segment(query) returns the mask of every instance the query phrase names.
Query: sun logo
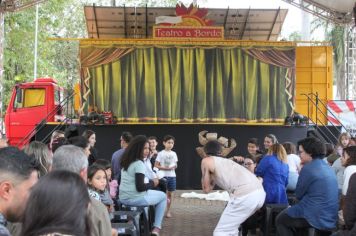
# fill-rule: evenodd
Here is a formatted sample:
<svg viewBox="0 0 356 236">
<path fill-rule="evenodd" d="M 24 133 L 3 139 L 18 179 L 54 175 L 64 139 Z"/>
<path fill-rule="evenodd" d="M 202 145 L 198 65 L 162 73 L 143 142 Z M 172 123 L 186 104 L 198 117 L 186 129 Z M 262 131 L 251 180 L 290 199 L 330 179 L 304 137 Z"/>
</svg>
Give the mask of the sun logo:
<svg viewBox="0 0 356 236">
<path fill-rule="evenodd" d="M 182 22 L 175 24 L 162 24 L 164 25 L 185 26 L 195 26 L 193 27 L 202 26 L 209 26 L 213 25 L 214 22 L 212 20 L 204 18 L 206 17 L 208 13 L 208 9 L 204 8 L 199 8 L 198 5 L 194 5 L 192 2 L 188 8 L 183 4 L 179 2 L 176 6 L 176 16 L 181 16 L 182 20 Z"/>
</svg>

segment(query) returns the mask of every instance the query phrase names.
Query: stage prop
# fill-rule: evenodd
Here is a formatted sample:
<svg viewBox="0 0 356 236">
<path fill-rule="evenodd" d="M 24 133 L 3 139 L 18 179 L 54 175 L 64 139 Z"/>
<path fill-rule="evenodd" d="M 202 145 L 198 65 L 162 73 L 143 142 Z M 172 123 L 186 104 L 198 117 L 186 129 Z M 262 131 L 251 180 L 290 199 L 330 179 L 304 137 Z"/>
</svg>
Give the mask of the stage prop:
<svg viewBox="0 0 356 236">
<path fill-rule="evenodd" d="M 295 91 L 295 48 L 292 43 L 264 42 L 243 43 L 239 41 L 224 40 L 225 28 L 214 24 L 214 20 L 208 19 L 208 9 L 200 9 L 192 4 L 188 7 L 176 4 L 176 16 L 155 15 L 158 25 L 153 25 L 151 33 L 155 39 L 142 40 L 136 39 L 121 40 L 81 41 L 80 50 L 82 94 L 83 105 L 81 109 L 85 113 L 92 111 L 103 112 L 110 111 L 118 118 L 118 122 L 126 122 L 207 123 L 211 122 L 226 123 L 243 123 L 272 122 L 283 123 L 284 118 L 294 111 Z M 87 27 L 92 23 L 90 11 L 86 7 Z M 275 16 L 284 15 L 285 11 L 277 11 Z M 102 22 L 105 19 L 103 13 L 107 9 L 102 9 Z M 274 23 L 268 36 L 274 32 Z M 98 39 L 101 32 L 96 27 Z M 150 16 L 148 7 L 145 16 Z M 100 9 L 94 9 L 100 15 Z M 101 21 L 94 18 L 97 23 Z M 163 14 L 168 12 L 162 10 Z"/>
<path fill-rule="evenodd" d="M 236 147 L 237 145 L 236 140 L 232 138 L 230 140 L 224 136 L 220 136 L 218 139 L 218 134 L 216 133 L 209 133 L 209 132 L 204 130 L 204 131 L 199 132 L 198 137 L 199 142 L 202 146 L 196 148 L 197 154 L 202 158 L 206 157 L 206 153 L 204 151 L 204 146 L 208 141 L 217 140 L 222 146 L 222 151 L 221 156 L 224 157 L 228 156 Z"/>
</svg>

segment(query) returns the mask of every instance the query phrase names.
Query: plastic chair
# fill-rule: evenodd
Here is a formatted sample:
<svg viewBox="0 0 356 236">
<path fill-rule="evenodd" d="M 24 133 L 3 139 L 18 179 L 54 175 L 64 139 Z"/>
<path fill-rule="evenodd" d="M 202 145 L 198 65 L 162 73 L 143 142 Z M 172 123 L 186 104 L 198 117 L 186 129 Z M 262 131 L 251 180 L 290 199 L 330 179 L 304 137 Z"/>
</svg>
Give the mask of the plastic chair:
<svg viewBox="0 0 356 236">
<path fill-rule="evenodd" d="M 129 222 L 125 223 L 113 223 L 111 224 L 112 228 L 116 229 L 118 231 L 118 235 L 125 235 L 138 236 L 140 235 L 135 226 L 132 222 Z"/>
<path fill-rule="evenodd" d="M 287 204 L 266 204 L 266 208 L 265 223 L 265 235 L 270 235 L 271 230 L 274 223 L 275 218 L 277 215 L 279 213 L 285 209 L 290 205 Z"/>
<path fill-rule="evenodd" d="M 138 228 L 141 235 L 149 236 L 152 228 L 152 225 L 150 224 L 149 215 L 149 206 L 132 206 L 128 205 L 120 204 L 120 211 L 127 211 L 138 212 L 140 216 L 138 222 L 139 228 Z"/>
</svg>

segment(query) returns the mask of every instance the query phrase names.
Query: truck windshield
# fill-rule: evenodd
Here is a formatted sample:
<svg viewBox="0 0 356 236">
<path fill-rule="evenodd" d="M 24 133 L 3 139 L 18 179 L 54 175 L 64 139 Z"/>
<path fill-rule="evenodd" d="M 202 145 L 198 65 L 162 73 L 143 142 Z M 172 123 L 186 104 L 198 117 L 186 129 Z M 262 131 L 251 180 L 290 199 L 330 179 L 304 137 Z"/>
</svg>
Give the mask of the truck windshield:
<svg viewBox="0 0 356 236">
<path fill-rule="evenodd" d="M 43 88 L 28 88 L 24 89 L 22 88 L 18 88 L 16 92 L 16 97 L 14 107 L 17 108 L 26 108 L 38 106 L 41 106 L 45 104 L 45 89 Z"/>
</svg>

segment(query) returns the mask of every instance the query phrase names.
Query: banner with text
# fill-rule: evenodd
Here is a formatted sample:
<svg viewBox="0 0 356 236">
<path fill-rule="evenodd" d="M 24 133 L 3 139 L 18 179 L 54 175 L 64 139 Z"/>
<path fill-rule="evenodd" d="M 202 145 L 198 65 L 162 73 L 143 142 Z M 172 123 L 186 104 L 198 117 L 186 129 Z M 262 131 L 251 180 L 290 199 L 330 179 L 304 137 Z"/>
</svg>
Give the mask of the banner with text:
<svg viewBox="0 0 356 236">
<path fill-rule="evenodd" d="M 202 39 L 214 39 L 212 40 L 220 39 L 224 39 L 224 31 L 223 27 L 170 27 L 154 26 L 153 29 L 153 38 L 160 38 L 158 39 L 166 38 L 175 39 L 179 38 L 186 39 L 195 39 L 193 38 Z"/>
</svg>

